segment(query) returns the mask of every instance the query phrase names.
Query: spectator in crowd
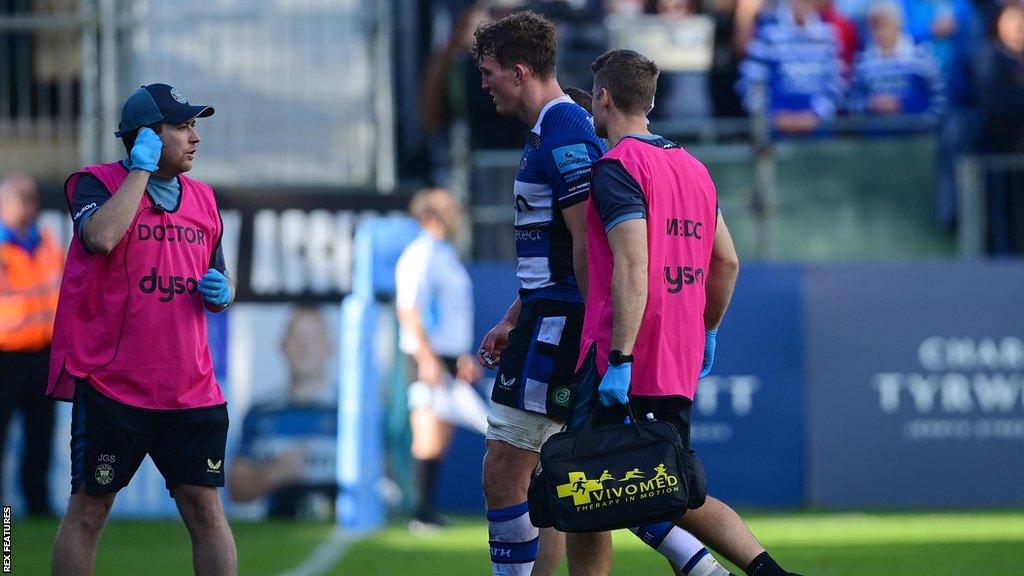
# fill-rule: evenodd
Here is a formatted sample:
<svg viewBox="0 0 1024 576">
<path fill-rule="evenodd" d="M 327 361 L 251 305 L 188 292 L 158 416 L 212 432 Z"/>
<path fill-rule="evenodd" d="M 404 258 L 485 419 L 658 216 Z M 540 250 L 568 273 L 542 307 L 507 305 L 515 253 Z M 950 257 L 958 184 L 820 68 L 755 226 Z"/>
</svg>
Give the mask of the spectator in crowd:
<svg viewBox="0 0 1024 576">
<path fill-rule="evenodd" d="M 978 30 L 973 6 L 969 0 L 901 0 L 907 30 L 915 43 L 930 43 L 940 65 L 947 86 L 951 107 L 964 108 L 970 105 L 972 96 L 970 70 L 971 57 L 978 42 Z"/>
<path fill-rule="evenodd" d="M 769 12 L 777 7 L 773 0 L 736 0 L 734 19 L 734 32 L 733 40 L 735 53 L 741 58 L 745 56 L 748 47 L 755 34 L 758 18 L 762 11 Z"/>
<path fill-rule="evenodd" d="M 709 81 L 710 77 L 709 70 L 664 70 L 658 80 L 658 97 L 650 114 L 651 120 L 670 120 L 706 118 L 711 116 L 713 111 Z M 698 8 L 694 0 L 652 0 L 652 12 L 662 18 L 674 20 L 686 19 L 697 14 Z M 712 38 L 708 38 L 708 48 L 713 49 L 711 45 Z M 670 26 L 679 27 L 681 23 L 675 22 Z"/>
<path fill-rule="evenodd" d="M 915 45 L 903 29 L 902 8 L 892 0 L 875 3 L 870 9 L 868 18 L 871 40 L 871 45 L 858 57 L 854 70 L 849 109 L 854 113 L 880 116 L 891 115 L 930 115 L 937 118 L 945 111 L 946 101 L 941 72 L 927 45 Z"/>
<path fill-rule="evenodd" d="M 941 228 L 952 229 L 955 224 L 957 209 L 957 192 L 955 168 L 958 156 L 971 148 L 976 136 L 976 121 L 973 106 L 973 80 L 971 76 L 971 59 L 978 41 L 978 29 L 973 6 L 969 0 L 901 0 L 908 32 L 916 43 L 929 43 L 938 61 L 946 87 L 949 112 L 941 123 L 938 147 L 939 184 L 937 200 L 938 220 Z"/>
<path fill-rule="evenodd" d="M 981 151 L 990 154 L 1024 154 L 1024 5 L 1007 3 L 1001 10 L 996 21 L 995 39 L 982 51 L 978 67 L 978 90 L 982 121 Z M 1015 170 L 993 171 L 987 176 L 989 225 L 989 247 L 993 254 L 1024 254 L 1024 171 L 1019 168 Z"/>
<path fill-rule="evenodd" d="M 867 35 L 867 24 L 868 12 L 873 2 L 872 0 L 835 0 L 836 9 L 853 22 L 857 27 L 859 35 L 863 37 Z"/>
<path fill-rule="evenodd" d="M 21 408 L 24 444 L 21 457 L 20 478 L 27 511 L 30 516 L 53 516 L 49 497 L 48 472 L 51 458 L 54 421 L 54 406 L 45 396 L 53 325 L 64 260 L 63 252 L 53 237 L 38 227 L 39 199 L 35 180 L 25 174 L 12 174 L 0 181 L 0 472 L 2 472 L 6 432 L 15 409 Z M 4 491 L 0 483 L 0 498 Z"/>
<path fill-rule="evenodd" d="M 852 67 L 856 54 L 861 50 L 861 35 L 855 22 L 849 18 L 836 5 L 835 0 L 819 0 L 819 9 L 822 20 L 833 26 L 840 46 L 840 52 L 847 71 Z"/>
<path fill-rule="evenodd" d="M 745 59 L 740 66 L 740 79 L 736 87 L 743 98 L 745 108 L 751 113 L 768 112 L 774 130 L 784 134 L 805 134 L 813 132 L 835 117 L 843 93 L 842 62 L 834 29 L 819 16 L 817 0 L 783 0 L 776 9 L 763 12 L 759 17 L 754 37 L 748 47 Z"/>
<path fill-rule="evenodd" d="M 982 50 L 977 70 L 979 98 L 983 115 L 983 136 L 981 140 L 983 151 L 998 153 L 1024 153 L 1024 4 L 1007 4 L 1000 11 L 996 21 L 995 38 Z"/>
<path fill-rule="evenodd" d="M 705 4 L 706 11 L 715 21 L 714 53 L 709 82 L 710 95 L 714 117 L 739 117 L 744 115 L 742 104 L 735 88 L 738 77 L 738 67 L 742 53 L 736 50 L 737 20 L 737 11 L 741 0 L 711 0 Z"/>
<path fill-rule="evenodd" d="M 281 351 L 288 365 L 289 379 L 285 398 L 264 399 L 254 404 L 245 416 L 239 441 L 228 478 L 229 493 L 235 502 L 252 502 L 266 497 L 268 516 L 324 520 L 332 519 L 336 492 L 335 466 L 337 419 L 336 388 L 330 378 L 329 364 L 333 357 L 334 345 L 327 321 L 319 307 L 299 306 L 291 313 L 281 341 Z"/>
<path fill-rule="evenodd" d="M 606 16 L 637 16 L 643 14 L 646 10 L 646 0 L 605 0 L 604 5 L 604 11 Z"/>
<path fill-rule="evenodd" d="M 480 89 L 480 74 L 468 51 L 473 41 L 473 34 L 478 26 L 493 16 L 507 12 L 508 8 L 497 7 L 488 9 L 484 1 L 476 1 L 461 12 L 454 21 L 450 38 L 444 46 L 432 55 L 426 67 L 420 92 L 421 120 L 424 131 L 431 138 L 432 164 L 436 167 L 446 166 L 448 160 L 446 156 L 447 129 L 455 120 L 467 120 L 469 132 L 469 144 L 472 150 L 493 149 L 519 149 L 526 138 L 526 128 L 517 119 L 497 114 L 490 97 Z M 446 178 L 434 174 L 433 181 L 443 182 Z"/>
<path fill-rule="evenodd" d="M 858 21 L 851 18 L 840 3 L 833 0 L 813 0 L 821 20 L 832 26 L 840 49 L 840 55 L 845 65 L 844 71 L 849 72 L 856 54 L 862 48 L 861 39 L 863 35 Z M 773 12 L 786 0 L 728 0 L 728 3 L 734 3 L 733 45 L 735 53 L 741 56 L 745 55 L 749 44 L 754 35 L 759 15 L 765 12 Z"/>
<path fill-rule="evenodd" d="M 440 465 L 450 445 L 455 424 L 461 424 L 484 435 L 487 429 L 487 406 L 471 385 L 479 379 L 480 371 L 471 352 L 473 344 L 473 290 L 471 280 L 451 240 L 464 223 L 464 214 L 460 203 L 446 189 L 428 188 L 417 193 L 411 201 L 409 212 L 420 224 L 421 234 L 405 248 L 395 267 L 396 310 L 400 327 L 400 347 L 408 362 L 410 375 L 416 379 L 409 385 L 408 398 L 412 436 L 411 452 L 415 465 L 416 493 L 417 506 L 409 525 L 412 533 L 428 533 L 447 524 L 435 509 L 434 502 Z"/>
</svg>

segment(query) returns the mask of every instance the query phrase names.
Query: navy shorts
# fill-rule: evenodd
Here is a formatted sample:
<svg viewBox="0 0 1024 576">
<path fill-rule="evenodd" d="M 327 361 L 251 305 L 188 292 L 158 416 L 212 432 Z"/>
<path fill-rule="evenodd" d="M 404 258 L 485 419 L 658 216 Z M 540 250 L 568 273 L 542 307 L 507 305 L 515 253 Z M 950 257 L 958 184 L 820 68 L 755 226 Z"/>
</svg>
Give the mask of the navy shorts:
<svg viewBox="0 0 1024 576">
<path fill-rule="evenodd" d="M 225 470 L 224 461 L 228 424 L 227 404 L 188 410 L 151 410 L 132 407 L 108 398 L 80 379 L 77 384 L 73 404 L 71 449 L 72 465 L 72 493 L 77 492 L 84 485 L 87 494 L 113 494 L 128 484 L 148 453 L 163 476 L 168 490 L 182 484 L 223 488 Z"/>
<path fill-rule="evenodd" d="M 522 303 L 517 326 L 509 333 L 509 345 L 501 354 L 500 366 L 492 392 L 492 400 L 496 403 L 546 415 L 560 423 L 567 420 L 572 399 L 572 383 L 579 352 L 584 313 L 584 304 L 536 297 Z"/>
<path fill-rule="evenodd" d="M 629 407 L 637 418 L 643 418 L 650 413 L 657 420 L 667 422 L 675 427 L 683 444 L 683 453 L 689 491 L 688 507 L 692 509 L 702 506 L 707 496 L 707 483 L 705 469 L 699 458 L 690 446 L 690 435 L 692 400 L 681 396 L 668 396 L 660 397 L 631 395 Z M 630 412 L 625 405 L 603 406 L 599 401 L 598 390 L 601 379 L 597 369 L 595 348 L 591 347 L 576 377 L 575 395 L 569 429 L 581 427 L 596 409 L 595 424 L 608 424 L 624 422 Z"/>
</svg>

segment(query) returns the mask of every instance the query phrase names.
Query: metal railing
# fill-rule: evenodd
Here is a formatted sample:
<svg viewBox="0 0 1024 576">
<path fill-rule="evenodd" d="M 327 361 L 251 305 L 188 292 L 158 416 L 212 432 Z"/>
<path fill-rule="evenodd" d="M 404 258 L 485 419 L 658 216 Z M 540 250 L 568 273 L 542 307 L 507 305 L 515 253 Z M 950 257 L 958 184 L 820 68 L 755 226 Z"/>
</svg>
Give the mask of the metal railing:
<svg viewBox="0 0 1024 576">
<path fill-rule="evenodd" d="M 1024 154 L 1012 155 L 975 155 L 961 156 L 957 162 L 957 172 L 959 203 L 958 235 L 958 247 L 960 255 L 966 258 L 978 258 L 986 254 L 1001 255 L 1024 255 L 1024 246 L 1015 245 L 1014 234 L 1018 235 L 1017 243 L 1024 242 Z M 1017 213 L 1009 212 L 1008 207 L 1018 205 Z"/>
<path fill-rule="evenodd" d="M 212 4 L 203 0 L 52 0 L 46 3 L 18 1 L 12 10 L 0 11 L 0 173 L 19 168 L 53 182 L 81 165 L 116 158 L 124 152 L 114 136 L 124 98 L 142 83 L 163 82 L 177 86 L 192 102 L 214 105 L 217 116 L 199 125 L 204 141 L 195 174 L 216 184 L 257 189 L 278 186 L 344 187 L 390 191 L 395 182 L 391 64 L 391 9 L 385 0 L 369 2 L 318 0 L 229 0 Z M 64 5 L 51 12 L 39 12 L 39 5 Z"/>
<path fill-rule="evenodd" d="M 98 28 L 95 6 L 73 0 L 55 1 L 46 3 L 12 2 L 0 16 L 0 174 L 16 169 L 29 172 L 45 179 L 55 179 L 66 175 L 67 167 L 78 163 L 88 147 L 90 124 L 86 119 L 96 112 L 93 86 L 95 77 L 85 70 L 82 63 L 95 57 L 98 43 Z"/>
<path fill-rule="evenodd" d="M 746 256 L 761 260 L 784 259 L 819 259 L 832 257 L 827 247 L 793 248 L 801 240 L 793 229 L 801 199 L 795 199 L 790 185 L 808 157 L 816 154 L 837 165 L 836 179 L 847 178 L 849 172 L 879 172 L 880 187 L 892 196 L 903 195 L 891 201 L 914 207 L 915 238 L 905 246 L 894 246 L 891 252 L 883 240 L 863 250 L 845 247 L 833 256 L 841 258 L 893 258 L 949 256 L 956 250 L 933 223 L 934 215 L 929 212 L 935 190 L 934 119 L 917 117 L 842 117 L 829 124 L 824 133 L 805 138 L 785 138 L 774 133 L 766 117 L 756 116 L 749 119 L 708 119 L 651 123 L 651 131 L 681 142 L 710 168 L 717 181 L 723 172 L 742 175 L 741 184 L 719 185 L 720 204 L 726 214 L 742 222 L 742 230 L 730 227 L 735 235 L 742 235 Z M 472 240 L 466 243 L 469 253 L 477 259 L 513 259 L 511 191 L 522 150 L 470 150 L 465 140 L 466 128 L 461 126 L 453 140 L 453 186 L 471 208 Z M 856 243 L 857 227 L 881 226 L 868 216 L 846 226 L 846 235 L 834 242 Z M 911 185 L 905 188 L 906 173 L 887 179 L 886 173 L 906 172 L 901 146 L 911 150 L 918 161 L 912 168 Z M 857 188 L 874 184 L 851 180 L 844 190 L 843 200 L 856 204 Z M 861 152 L 887 148 L 895 151 L 886 158 L 884 152 L 873 151 L 875 158 L 857 169 Z M 895 239 L 902 233 L 896 215 L 884 224 Z M 846 206 L 843 214 L 857 220 L 858 206 Z M 829 235 L 829 222 L 816 222 L 821 236 Z M 880 155 L 889 163 L 885 166 L 871 165 Z M 836 182 L 821 181 L 823 190 L 833 186 Z M 863 190 L 884 197 L 880 192 Z"/>
</svg>

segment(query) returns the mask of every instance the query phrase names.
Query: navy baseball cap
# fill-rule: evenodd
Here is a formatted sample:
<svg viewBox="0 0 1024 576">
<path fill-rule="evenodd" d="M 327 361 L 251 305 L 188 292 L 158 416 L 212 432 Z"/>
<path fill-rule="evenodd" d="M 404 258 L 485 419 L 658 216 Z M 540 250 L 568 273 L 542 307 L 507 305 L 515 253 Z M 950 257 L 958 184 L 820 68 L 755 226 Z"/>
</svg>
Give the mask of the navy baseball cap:
<svg viewBox="0 0 1024 576">
<path fill-rule="evenodd" d="M 191 105 L 179 90 L 166 84 L 158 83 L 143 86 L 134 92 L 123 105 L 119 129 L 114 135 L 119 138 L 131 131 L 160 122 L 178 124 L 199 117 L 208 117 L 214 114 L 214 108 L 207 106 Z"/>
</svg>

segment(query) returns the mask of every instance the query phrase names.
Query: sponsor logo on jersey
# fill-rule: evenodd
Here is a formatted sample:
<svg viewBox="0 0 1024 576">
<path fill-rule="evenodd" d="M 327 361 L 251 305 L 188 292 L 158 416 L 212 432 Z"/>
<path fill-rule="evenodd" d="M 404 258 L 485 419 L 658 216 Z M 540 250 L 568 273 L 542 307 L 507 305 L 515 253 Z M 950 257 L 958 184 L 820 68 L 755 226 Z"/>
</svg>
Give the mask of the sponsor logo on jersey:
<svg viewBox="0 0 1024 576">
<path fill-rule="evenodd" d="M 552 154 L 557 167 L 560 173 L 566 173 L 583 167 L 591 164 L 591 160 L 585 144 L 576 144 L 574 145 L 561 147 L 553 150 Z"/>
<path fill-rule="evenodd" d="M 198 291 L 198 282 L 197 278 L 172 275 L 160 275 L 155 267 L 151 267 L 151 272 L 139 280 L 139 290 L 146 294 L 160 293 L 159 302 L 169 303 L 178 295 L 184 294 L 193 295 Z"/>
</svg>

